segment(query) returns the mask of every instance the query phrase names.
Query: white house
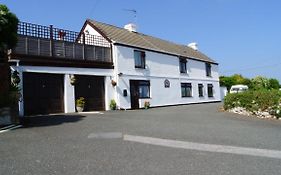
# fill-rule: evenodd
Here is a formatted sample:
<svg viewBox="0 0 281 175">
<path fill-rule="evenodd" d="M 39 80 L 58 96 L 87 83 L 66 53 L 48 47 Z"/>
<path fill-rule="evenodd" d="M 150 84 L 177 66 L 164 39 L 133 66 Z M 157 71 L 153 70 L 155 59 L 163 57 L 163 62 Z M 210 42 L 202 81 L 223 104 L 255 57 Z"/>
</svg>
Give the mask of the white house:
<svg viewBox="0 0 281 175">
<path fill-rule="evenodd" d="M 65 30 L 25 23 L 21 23 L 19 29 L 19 44 L 11 53 L 10 60 L 12 71 L 19 71 L 21 80 L 20 85 L 23 97 L 20 103 L 20 116 L 64 112 L 75 112 L 75 99 L 82 96 L 86 99 L 86 110 L 109 110 L 110 100 L 114 99 L 119 109 L 132 109 L 143 108 L 145 101 L 150 102 L 151 107 L 197 103 L 213 102 L 220 101 L 220 94 L 218 68 L 218 64 L 198 50 L 197 46 L 194 42 L 188 46 L 177 44 L 137 32 L 135 26 L 131 24 L 121 28 L 91 20 L 87 20 L 79 33 L 75 33 Z M 29 25 L 38 30 L 33 35 L 27 32 Z M 74 85 L 71 82 L 74 76 L 76 80 Z"/>
</svg>

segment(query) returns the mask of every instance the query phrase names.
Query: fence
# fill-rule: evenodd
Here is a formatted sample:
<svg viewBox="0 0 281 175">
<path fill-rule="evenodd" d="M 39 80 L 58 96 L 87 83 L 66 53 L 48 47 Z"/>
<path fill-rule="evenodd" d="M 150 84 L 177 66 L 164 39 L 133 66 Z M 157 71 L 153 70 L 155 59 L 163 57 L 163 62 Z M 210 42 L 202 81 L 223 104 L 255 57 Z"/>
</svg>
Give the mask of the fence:
<svg viewBox="0 0 281 175">
<path fill-rule="evenodd" d="M 110 43 L 101 36 L 92 35 L 61 29 L 55 28 L 52 26 L 48 26 L 50 27 L 30 23 L 20 22 L 18 26 L 18 43 L 15 49 L 12 51 L 17 54 L 21 54 L 37 56 L 55 57 L 73 59 L 80 59 L 85 60 L 98 61 L 111 62 L 111 54 Z"/>
</svg>

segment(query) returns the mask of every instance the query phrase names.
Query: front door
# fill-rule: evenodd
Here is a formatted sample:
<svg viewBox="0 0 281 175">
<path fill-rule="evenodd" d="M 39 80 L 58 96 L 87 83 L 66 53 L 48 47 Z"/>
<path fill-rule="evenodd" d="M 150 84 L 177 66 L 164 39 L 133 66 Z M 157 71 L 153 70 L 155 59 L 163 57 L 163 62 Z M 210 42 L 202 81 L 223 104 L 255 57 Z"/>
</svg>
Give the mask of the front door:
<svg viewBox="0 0 281 175">
<path fill-rule="evenodd" d="M 139 88 L 138 81 L 132 80 L 130 80 L 130 88 L 131 104 L 131 109 L 138 109 L 139 107 Z"/>
</svg>

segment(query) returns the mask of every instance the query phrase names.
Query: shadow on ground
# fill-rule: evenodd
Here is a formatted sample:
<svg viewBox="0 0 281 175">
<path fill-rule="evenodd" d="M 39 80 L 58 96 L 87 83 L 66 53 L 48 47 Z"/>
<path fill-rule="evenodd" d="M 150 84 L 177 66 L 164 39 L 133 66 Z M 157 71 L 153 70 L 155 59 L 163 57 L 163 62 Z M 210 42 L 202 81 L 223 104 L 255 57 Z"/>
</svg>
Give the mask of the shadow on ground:
<svg viewBox="0 0 281 175">
<path fill-rule="evenodd" d="M 81 121 L 86 116 L 76 115 L 43 115 L 45 116 L 41 116 L 23 117 L 25 118 L 21 119 L 21 123 L 25 128 L 34 127 L 44 127 L 49 126 L 60 125 L 66 123 L 72 123 Z"/>
</svg>

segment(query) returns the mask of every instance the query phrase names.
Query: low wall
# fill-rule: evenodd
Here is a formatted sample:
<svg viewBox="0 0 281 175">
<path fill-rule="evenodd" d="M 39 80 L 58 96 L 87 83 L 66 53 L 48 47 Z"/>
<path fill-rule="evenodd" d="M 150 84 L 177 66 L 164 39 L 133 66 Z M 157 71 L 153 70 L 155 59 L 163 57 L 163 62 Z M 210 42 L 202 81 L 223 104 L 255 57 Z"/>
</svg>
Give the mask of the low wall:
<svg viewBox="0 0 281 175">
<path fill-rule="evenodd" d="M 18 121 L 18 106 L 16 105 L 12 107 L 6 107 L 0 108 L 0 125 L 8 125 L 13 123 L 17 123 Z"/>
</svg>

